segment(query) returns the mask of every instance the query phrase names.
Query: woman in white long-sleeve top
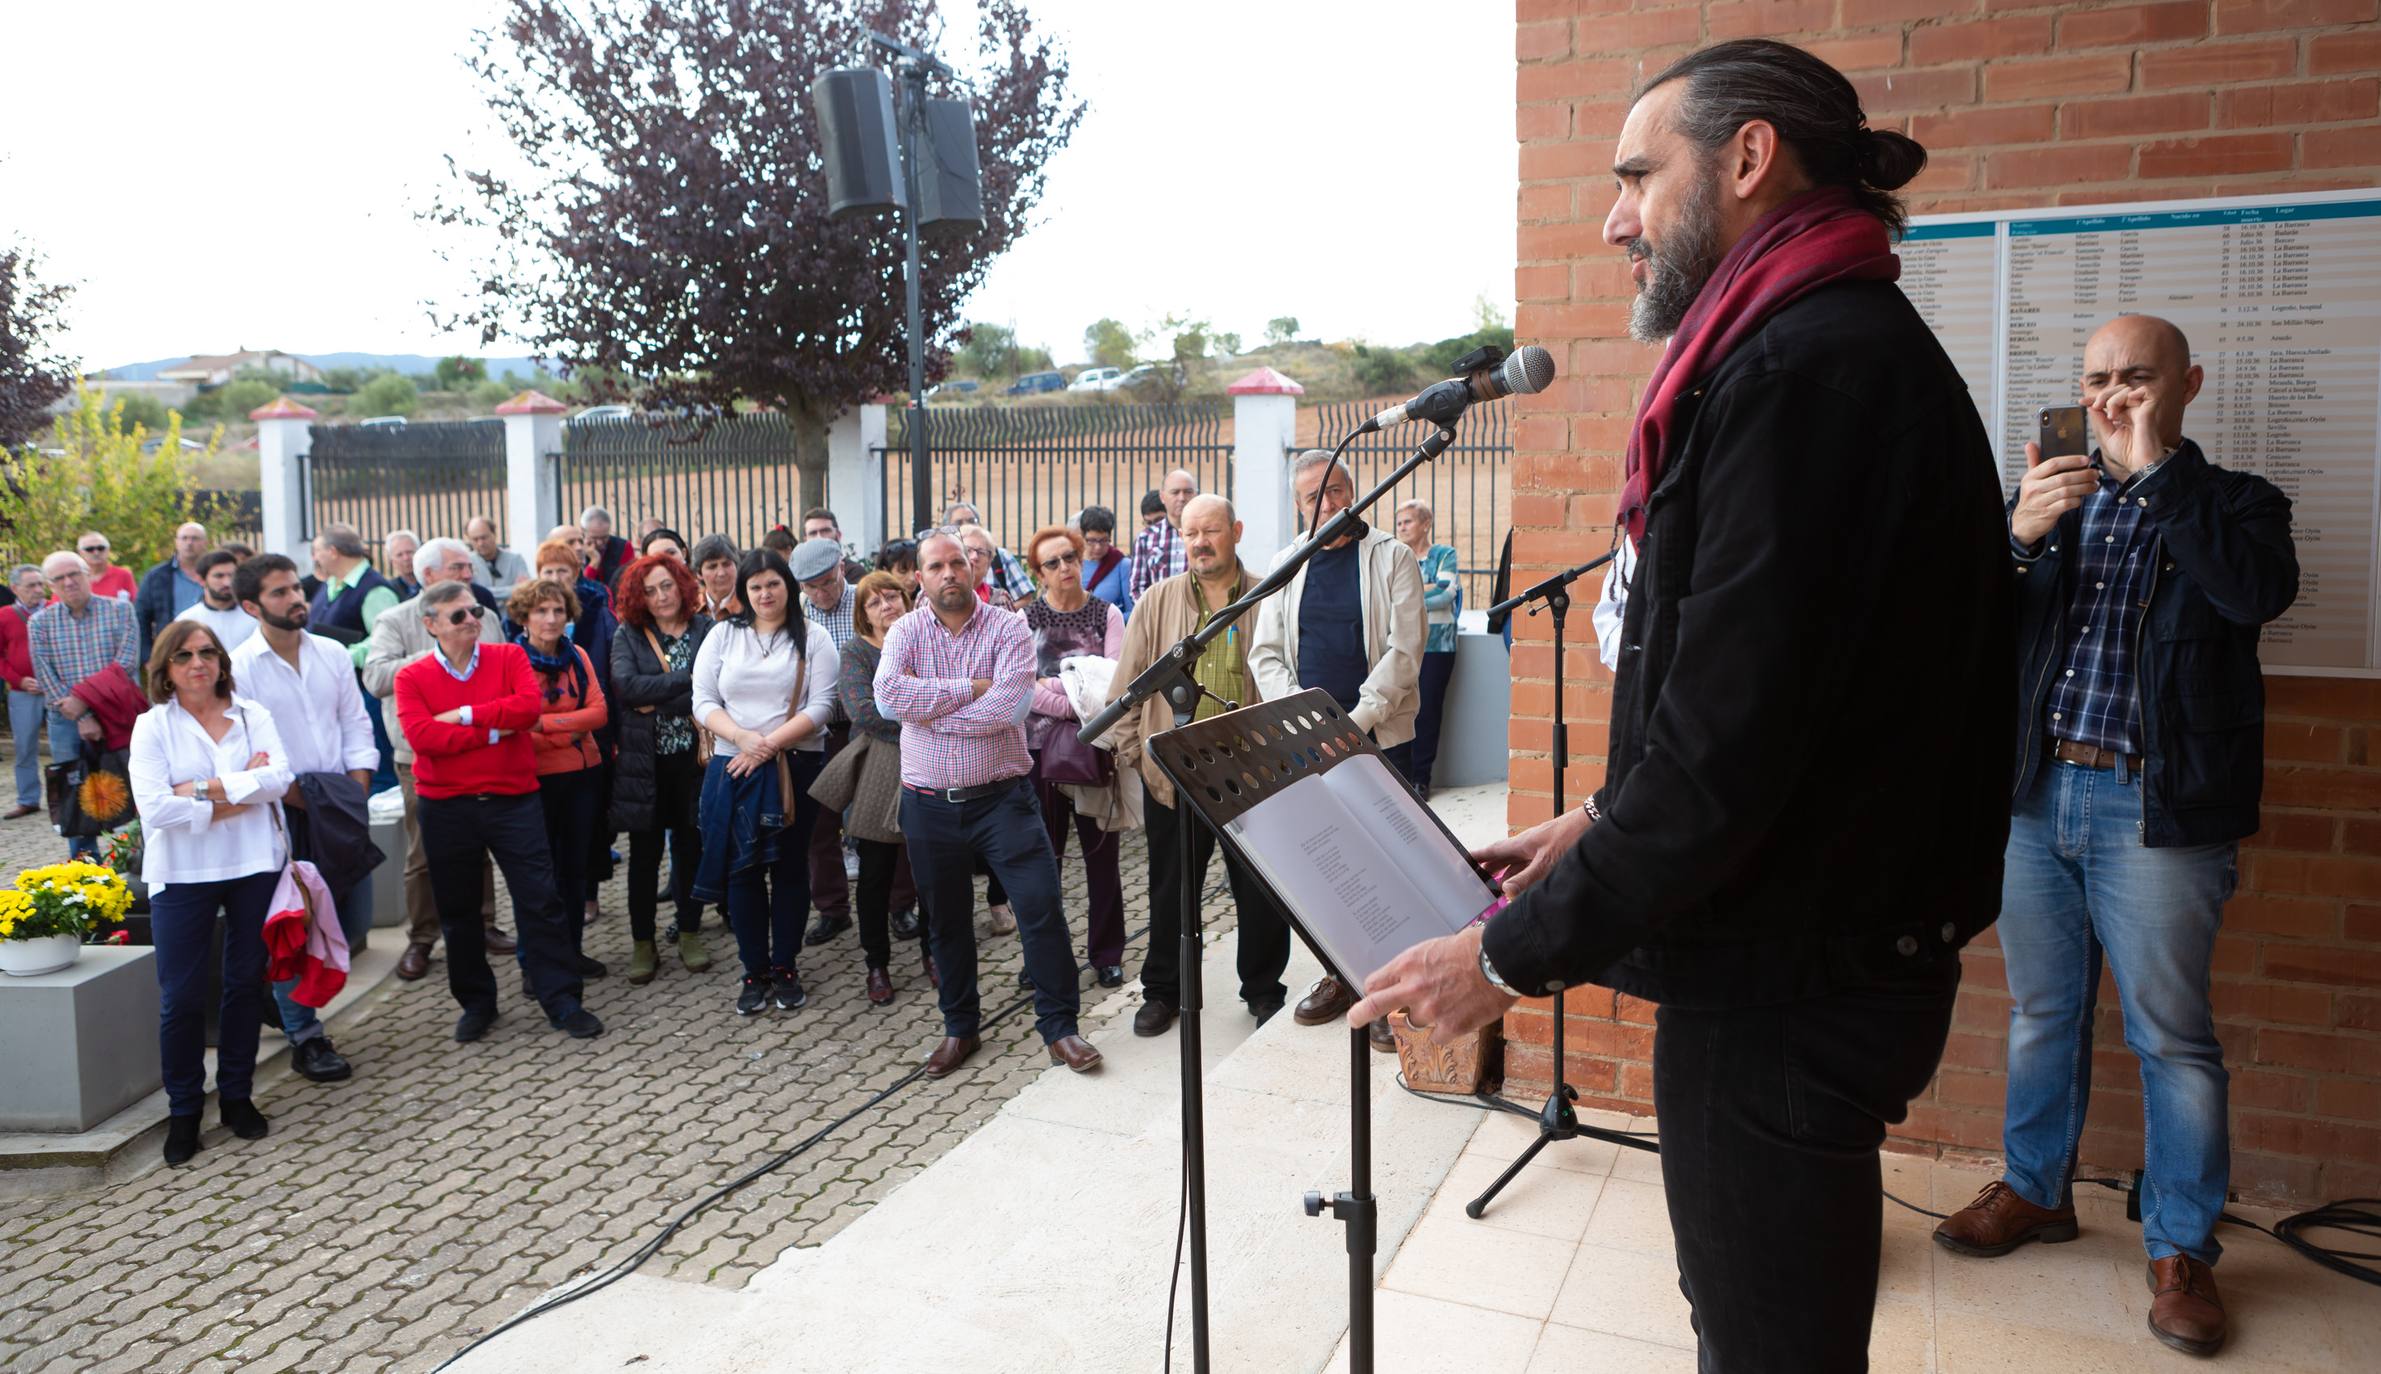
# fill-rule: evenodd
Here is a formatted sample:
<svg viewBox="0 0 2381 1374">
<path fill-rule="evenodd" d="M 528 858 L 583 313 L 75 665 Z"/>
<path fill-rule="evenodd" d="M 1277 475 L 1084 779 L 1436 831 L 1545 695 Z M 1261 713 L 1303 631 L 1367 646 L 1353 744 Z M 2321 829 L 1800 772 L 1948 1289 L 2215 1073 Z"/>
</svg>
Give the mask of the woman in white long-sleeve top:
<svg viewBox="0 0 2381 1374">
<path fill-rule="evenodd" d="M 831 634 L 794 609 L 796 581 L 782 556 L 765 548 L 743 556 L 735 597 L 742 609 L 711 629 L 696 654 L 692 683 L 692 716 L 715 740 L 699 798 L 703 850 L 692 895 L 725 910 L 745 973 L 736 1012 L 748 1016 L 771 1006 L 793 1011 L 807 1001 L 796 967 L 809 900 L 806 852 L 818 805 L 809 792 L 823 765 L 824 728 L 834 719 L 838 658 Z"/>
<path fill-rule="evenodd" d="M 230 658 L 210 628 L 197 621 L 174 621 L 161 630 L 144 673 L 146 693 L 157 705 L 135 720 L 127 769 L 144 836 L 143 879 L 150 889 L 152 937 L 161 995 L 160 1051 L 170 1115 L 163 1154 L 168 1164 L 181 1165 L 196 1153 L 205 1094 L 204 997 L 209 948 L 219 911 L 226 920 L 216 1086 L 222 1123 L 244 1140 L 263 1137 L 269 1126 L 250 1098 L 266 986 L 263 924 L 289 850 L 275 809 L 292 781 L 288 759 L 268 709 L 234 694 Z"/>
</svg>

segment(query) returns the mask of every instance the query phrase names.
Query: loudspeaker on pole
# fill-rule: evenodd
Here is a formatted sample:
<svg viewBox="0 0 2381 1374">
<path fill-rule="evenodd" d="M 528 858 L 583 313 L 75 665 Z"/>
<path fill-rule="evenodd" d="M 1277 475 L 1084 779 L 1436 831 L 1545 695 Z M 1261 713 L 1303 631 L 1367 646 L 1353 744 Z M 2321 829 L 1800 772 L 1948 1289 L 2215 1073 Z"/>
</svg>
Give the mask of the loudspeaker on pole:
<svg viewBox="0 0 2381 1374">
<path fill-rule="evenodd" d="M 963 99 L 931 98 L 924 101 L 919 173 L 919 226 L 922 232 L 950 234 L 979 230 L 985 226 L 975 126 L 971 103 Z"/>
<path fill-rule="evenodd" d="M 830 219 L 879 214 L 904 208 L 906 201 L 901 177 L 891 81 L 884 71 L 868 68 L 838 68 L 819 75 L 812 92 L 828 186 Z M 975 168 L 971 143 L 968 167 Z"/>
</svg>

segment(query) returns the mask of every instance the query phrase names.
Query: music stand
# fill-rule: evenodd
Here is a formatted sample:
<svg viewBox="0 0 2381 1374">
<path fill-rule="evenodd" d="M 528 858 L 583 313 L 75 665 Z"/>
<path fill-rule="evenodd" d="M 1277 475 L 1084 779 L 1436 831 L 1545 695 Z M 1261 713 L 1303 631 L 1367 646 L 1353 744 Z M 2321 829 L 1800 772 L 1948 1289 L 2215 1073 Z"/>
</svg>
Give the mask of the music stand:
<svg viewBox="0 0 2381 1374">
<path fill-rule="evenodd" d="M 1378 749 L 1325 691 L 1310 689 L 1286 698 L 1231 711 L 1151 737 L 1147 749 L 1198 821 L 1186 816 L 1182 824 L 1206 823 L 1235 857 L 1241 857 L 1226 824 L 1303 777 L 1318 774 L 1365 754 L 1381 757 Z M 1350 1030 L 1350 1184 L 1327 1200 L 1320 1192 L 1308 1192 L 1302 1205 L 1309 1217 L 1328 1212 L 1347 1227 L 1350 1374 L 1369 1374 L 1373 1367 L 1373 1264 L 1377 1249 L 1377 1202 L 1370 1189 L 1371 1128 L 1369 1102 L 1372 1055 L 1365 1027 Z M 1334 975 L 1355 986 L 1302 928 L 1294 911 L 1276 897 L 1276 907 Z M 1423 808 L 1451 844 L 1463 846 L 1436 816 Z M 1191 988 L 1194 974 L 1186 968 L 1183 987 Z M 1494 898 L 1484 879 L 1483 905 Z M 1186 998 L 1185 1020 L 1197 1014 Z"/>
</svg>

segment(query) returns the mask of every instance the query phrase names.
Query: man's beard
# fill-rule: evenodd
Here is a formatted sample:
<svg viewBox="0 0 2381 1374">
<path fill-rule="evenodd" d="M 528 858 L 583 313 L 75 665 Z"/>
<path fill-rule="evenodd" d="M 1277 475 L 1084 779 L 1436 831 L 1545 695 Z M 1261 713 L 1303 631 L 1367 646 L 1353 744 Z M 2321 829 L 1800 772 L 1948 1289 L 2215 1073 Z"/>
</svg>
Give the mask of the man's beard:
<svg viewBox="0 0 2381 1374">
<path fill-rule="evenodd" d="M 1675 333 L 1723 256 L 1719 243 L 1719 226 L 1716 211 L 1716 176 L 1707 174 L 1693 182 L 1674 231 L 1657 241 L 1642 237 L 1633 246 L 1632 256 L 1638 256 L 1637 245 L 1650 266 L 1646 280 L 1631 305 L 1630 336 L 1641 343 L 1664 343 Z"/>
<path fill-rule="evenodd" d="M 293 605 L 283 617 L 261 612 L 259 618 L 263 624 L 278 630 L 287 631 L 305 630 L 309 617 L 308 607 L 302 602 Z"/>
</svg>

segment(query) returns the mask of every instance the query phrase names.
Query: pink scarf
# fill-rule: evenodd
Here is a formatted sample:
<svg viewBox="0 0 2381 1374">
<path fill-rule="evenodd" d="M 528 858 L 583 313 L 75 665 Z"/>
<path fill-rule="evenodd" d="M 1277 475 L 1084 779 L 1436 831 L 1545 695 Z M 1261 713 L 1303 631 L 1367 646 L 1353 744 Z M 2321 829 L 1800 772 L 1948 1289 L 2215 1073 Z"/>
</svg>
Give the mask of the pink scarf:
<svg viewBox="0 0 2381 1374">
<path fill-rule="evenodd" d="M 1816 288 L 1838 280 L 1897 280 L 1900 268 L 1883 223 L 1857 207 L 1844 188 L 1823 188 L 1791 198 L 1754 224 L 1720 262 L 1670 340 L 1641 401 L 1626 458 L 1618 516 L 1633 543 L 1643 541 L 1647 500 L 1659 481 L 1677 433 L 1677 402 L 1777 310 Z"/>
</svg>

